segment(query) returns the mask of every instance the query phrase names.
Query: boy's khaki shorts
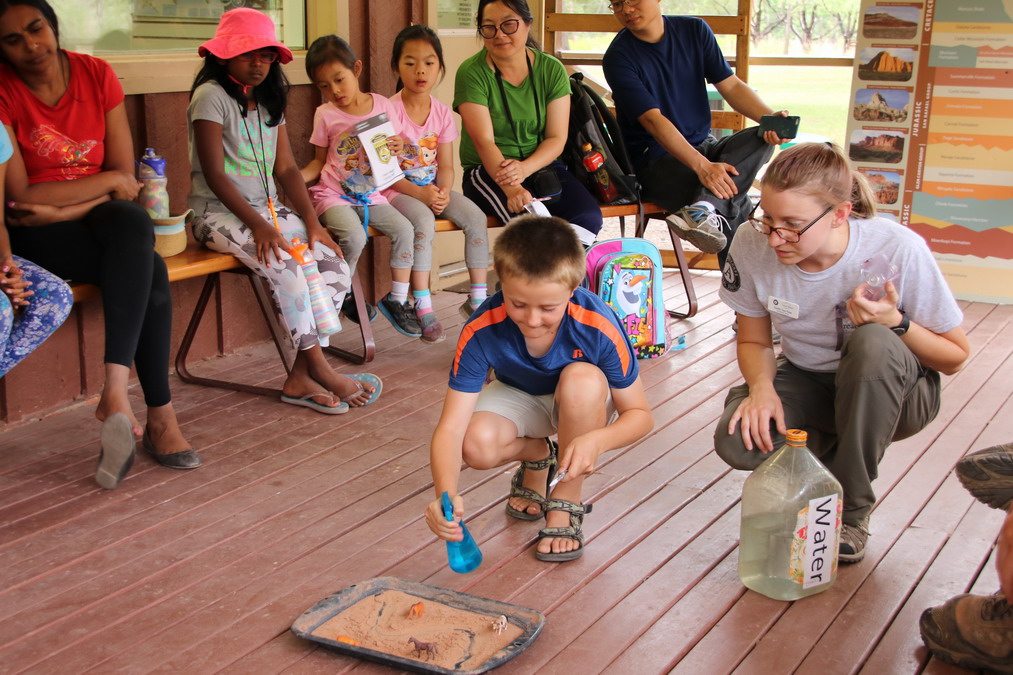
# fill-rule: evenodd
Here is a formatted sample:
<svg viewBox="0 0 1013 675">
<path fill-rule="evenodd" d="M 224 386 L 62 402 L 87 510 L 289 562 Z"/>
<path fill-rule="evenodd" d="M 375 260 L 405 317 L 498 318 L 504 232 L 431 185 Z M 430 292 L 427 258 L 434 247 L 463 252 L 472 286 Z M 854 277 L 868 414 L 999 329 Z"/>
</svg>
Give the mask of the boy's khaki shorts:
<svg viewBox="0 0 1013 675">
<path fill-rule="evenodd" d="M 483 387 L 477 402 L 475 411 L 493 413 L 513 421 L 517 429 L 517 437 L 540 438 L 554 435 L 558 428 L 558 408 L 553 394 L 535 396 L 495 380 Z M 605 404 L 607 424 L 612 423 L 618 417 L 611 394 L 611 389 L 607 389 Z"/>
</svg>

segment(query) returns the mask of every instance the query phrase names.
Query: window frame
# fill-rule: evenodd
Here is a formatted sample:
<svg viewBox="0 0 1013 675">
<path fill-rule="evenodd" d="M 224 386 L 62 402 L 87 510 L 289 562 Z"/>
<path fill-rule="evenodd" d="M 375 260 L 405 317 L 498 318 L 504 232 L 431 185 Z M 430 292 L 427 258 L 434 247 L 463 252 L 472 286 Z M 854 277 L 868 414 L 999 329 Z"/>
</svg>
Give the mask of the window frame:
<svg viewBox="0 0 1013 675">
<path fill-rule="evenodd" d="M 126 95 L 188 92 L 200 64 L 195 54 L 165 53 L 127 53 L 103 54 L 98 56 L 110 64 L 117 76 Z M 339 0 L 304 0 L 305 8 L 307 45 L 321 35 L 332 33 L 347 34 L 349 27 L 348 4 Z M 291 84 L 297 85 L 310 83 L 304 68 L 306 50 L 293 51 L 293 61 L 282 67 Z M 320 30 L 321 26 L 331 26 L 332 30 Z"/>
</svg>

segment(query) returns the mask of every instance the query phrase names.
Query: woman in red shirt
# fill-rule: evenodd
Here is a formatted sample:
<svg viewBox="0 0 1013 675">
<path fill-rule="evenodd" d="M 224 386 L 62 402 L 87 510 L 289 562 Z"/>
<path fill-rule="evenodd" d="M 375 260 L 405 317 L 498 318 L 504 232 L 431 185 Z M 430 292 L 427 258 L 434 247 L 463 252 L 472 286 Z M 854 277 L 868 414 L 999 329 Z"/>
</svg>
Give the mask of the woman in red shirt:
<svg viewBox="0 0 1013 675">
<path fill-rule="evenodd" d="M 130 407 L 127 388 L 131 364 L 135 365 L 148 410 L 142 445 L 161 465 L 179 469 L 197 468 L 201 459 L 182 436 L 172 404 L 167 380 L 172 308 L 165 262 L 154 251 L 153 225 L 145 210 L 133 202 L 140 188 L 132 167 L 134 154 L 120 86 L 109 64 L 96 58 L 60 49 L 56 14 L 46 0 L 0 0 L 0 118 L 15 147 L 6 175 L 7 213 L 12 249 L 66 279 L 100 285 L 105 314 L 105 383 L 95 416 L 103 421 L 102 450 L 96 479 L 103 488 L 114 489 L 129 470 L 141 428 Z"/>
</svg>

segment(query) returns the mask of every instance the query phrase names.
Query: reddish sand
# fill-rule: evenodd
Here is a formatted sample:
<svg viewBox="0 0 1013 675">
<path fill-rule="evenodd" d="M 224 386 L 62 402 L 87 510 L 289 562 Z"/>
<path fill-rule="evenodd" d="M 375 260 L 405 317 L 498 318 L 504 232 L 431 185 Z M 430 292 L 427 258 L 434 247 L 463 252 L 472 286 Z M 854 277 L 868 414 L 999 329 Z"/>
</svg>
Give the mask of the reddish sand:
<svg viewBox="0 0 1013 675">
<path fill-rule="evenodd" d="M 468 670 L 477 669 L 521 635 L 521 628 L 509 622 L 503 632 L 497 635 L 491 624 L 498 616 L 490 616 L 452 607 L 430 600 L 417 597 L 400 591 L 385 590 L 377 594 L 364 598 L 332 618 L 313 631 L 314 636 L 353 644 L 382 653 L 419 661 L 450 670 Z M 429 657 L 425 651 L 417 655 L 408 640 L 413 637 L 422 642 L 435 644 L 438 653 Z M 408 618 L 412 605 L 421 601 L 424 607 L 420 618 Z"/>
</svg>

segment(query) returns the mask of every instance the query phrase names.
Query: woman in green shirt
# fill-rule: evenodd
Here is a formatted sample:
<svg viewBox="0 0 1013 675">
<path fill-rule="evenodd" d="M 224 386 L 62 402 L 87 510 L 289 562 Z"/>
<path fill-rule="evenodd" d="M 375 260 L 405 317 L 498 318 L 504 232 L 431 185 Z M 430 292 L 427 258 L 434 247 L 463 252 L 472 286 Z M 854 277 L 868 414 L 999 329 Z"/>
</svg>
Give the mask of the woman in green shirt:
<svg viewBox="0 0 1013 675">
<path fill-rule="evenodd" d="M 564 67 L 557 59 L 538 50 L 529 33 L 533 18 L 525 0 L 480 0 L 478 10 L 478 30 L 485 47 L 461 65 L 456 75 L 454 108 L 463 118 L 461 158 L 464 169 L 464 193 L 487 213 L 505 222 L 532 202 L 549 197 L 543 203 L 551 213 L 570 222 L 585 246 L 593 242 L 603 222 L 597 201 L 558 159 L 567 139 L 571 89 Z"/>
</svg>

